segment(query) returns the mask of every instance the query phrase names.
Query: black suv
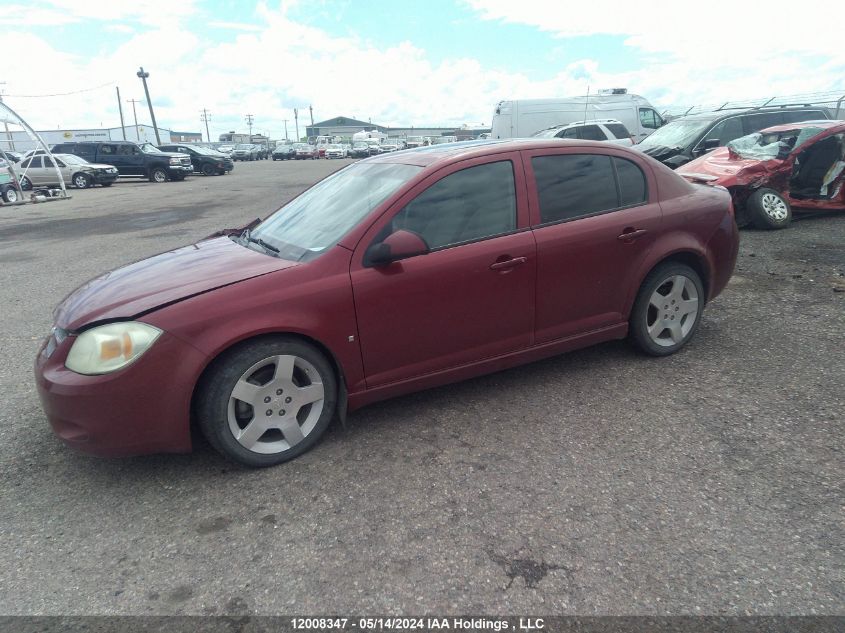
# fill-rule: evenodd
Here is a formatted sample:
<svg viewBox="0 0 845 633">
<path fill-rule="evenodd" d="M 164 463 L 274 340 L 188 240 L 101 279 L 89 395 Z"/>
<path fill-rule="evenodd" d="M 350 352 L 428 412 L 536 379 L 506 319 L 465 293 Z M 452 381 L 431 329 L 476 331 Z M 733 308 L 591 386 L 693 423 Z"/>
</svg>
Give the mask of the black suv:
<svg viewBox="0 0 845 633">
<path fill-rule="evenodd" d="M 115 166 L 121 176 L 147 177 L 150 181 L 160 183 L 169 180 L 180 181 L 193 172 L 193 166 L 189 155 L 181 153 L 165 153 L 148 143 L 141 145 L 127 141 L 106 141 L 104 142 L 77 142 L 59 143 L 51 148 L 51 152 L 71 154 L 84 158 L 90 162 L 105 163 Z"/>
<path fill-rule="evenodd" d="M 190 156 L 194 171 L 201 173 L 207 176 L 218 175 L 222 175 L 234 169 L 234 164 L 231 158 L 219 152 L 204 147 L 196 146 L 196 147 L 183 144 L 167 144 L 158 146 L 158 149 L 165 152 L 172 152 L 186 154 Z"/>
<path fill-rule="evenodd" d="M 684 116 L 673 120 L 658 129 L 634 147 L 674 169 L 720 146 L 724 146 L 734 139 L 780 124 L 831 118 L 827 108 L 810 106 L 772 106 L 742 110 L 730 109 Z"/>
</svg>

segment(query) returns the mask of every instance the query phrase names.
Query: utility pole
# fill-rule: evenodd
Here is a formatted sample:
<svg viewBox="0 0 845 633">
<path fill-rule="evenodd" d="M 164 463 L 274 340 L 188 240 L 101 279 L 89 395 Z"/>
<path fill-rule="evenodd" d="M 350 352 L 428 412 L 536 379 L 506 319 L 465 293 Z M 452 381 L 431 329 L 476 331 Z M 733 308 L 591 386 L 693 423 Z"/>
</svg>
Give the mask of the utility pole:
<svg viewBox="0 0 845 633">
<path fill-rule="evenodd" d="M 126 137 L 126 133 L 122 105 L 119 88 L 120 87 L 116 86 L 117 99 L 119 110 L 123 140 L 127 140 Z"/>
<path fill-rule="evenodd" d="M 144 71 L 142 66 L 136 74 L 142 81 L 144 88 L 147 101 L 156 138 L 156 144 L 161 145 L 160 137 L 150 97 L 146 80 L 149 76 L 149 73 Z"/>
<path fill-rule="evenodd" d="M 252 130 L 254 118 L 255 117 L 251 114 L 245 114 L 245 119 L 248 125 L 249 130 L 250 142 L 252 141 Z"/>
<path fill-rule="evenodd" d="M 288 121 L 286 118 L 284 121 L 283 119 L 285 126 L 285 140 L 288 141 L 288 130 L 287 125 Z"/>
<path fill-rule="evenodd" d="M 4 119 L 4 125 L 5 131 L 9 144 L 9 149 L 14 152 L 15 149 L 14 141 L 8 126 L 8 124 Z M 3 103 L 2 94 L 2 90 L 0 90 L 0 103 Z M 0 82 L 0 86 L 6 85 L 5 81 Z"/>
<path fill-rule="evenodd" d="M 206 130 L 207 134 L 208 142 L 211 143 L 210 134 L 208 125 L 209 117 L 210 113 L 208 112 L 206 108 L 203 108 L 201 118 L 201 120 L 205 122 Z"/>
<path fill-rule="evenodd" d="M 312 129 L 314 126 L 313 109 L 311 105 L 309 105 L 309 109 L 311 124 Z"/>
<path fill-rule="evenodd" d="M 126 101 L 132 103 L 133 116 L 135 122 L 136 136 L 136 140 L 140 141 L 139 129 L 137 116 L 135 104 L 140 100 L 130 99 Z"/>
<path fill-rule="evenodd" d="M 293 110 L 294 112 L 296 131 L 296 142 L 300 142 L 300 138 L 298 128 L 298 109 L 294 108 Z"/>
</svg>

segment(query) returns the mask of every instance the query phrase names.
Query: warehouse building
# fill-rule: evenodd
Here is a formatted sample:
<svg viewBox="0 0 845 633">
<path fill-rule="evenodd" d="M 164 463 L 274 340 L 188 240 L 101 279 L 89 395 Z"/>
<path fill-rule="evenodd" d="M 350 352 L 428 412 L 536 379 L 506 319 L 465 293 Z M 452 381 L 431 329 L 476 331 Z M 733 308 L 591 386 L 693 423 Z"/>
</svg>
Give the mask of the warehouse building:
<svg viewBox="0 0 845 633">
<path fill-rule="evenodd" d="M 156 137 L 154 128 L 148 125 L 128 126 L 122 127 L 93 129 L 41 130 L 37 132 L 49 147 L 61 142 L 70 142 L 122 140 L 127 140 L 140 143 L 149 142 L 156 145 Z M 36 143 L 30 139 L 27 133 L 23 131 L 10 131 L 8 136 L 4 130 L 0 129 L 0 149 L 23 152 L 36 148 Z M 162 144 L 174 142 L 186 142 L 187 138 L 197 141 L 201 141 L 201 134 L 190 132 L 173 132 L 167 129 L 159 128 L 159 136 Z"/>
<path fill-rule="evenodd" d="M 430 137 L 449 136 L 457 136 L 459 141 L 475 138 L 485 132 L 490 132 L 490 128 L 464 128 L 427 126 L 390 127 L 341 116 L 316 123 L 306 127 L 306 135 L 310 139 L 320 136 L 338 136 L 349 139 L 356 133 L 362 131 L 377 131 L 385 134 L 390 138 L 396 138 L 403 139 L 409 136 L 426 136 Z"/>
</svg>

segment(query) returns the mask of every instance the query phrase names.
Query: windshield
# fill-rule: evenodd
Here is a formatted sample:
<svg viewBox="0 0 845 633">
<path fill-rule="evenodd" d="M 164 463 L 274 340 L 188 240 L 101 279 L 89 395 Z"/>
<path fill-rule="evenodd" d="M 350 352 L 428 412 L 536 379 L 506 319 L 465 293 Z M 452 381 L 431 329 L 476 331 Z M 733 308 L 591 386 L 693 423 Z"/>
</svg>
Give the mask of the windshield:
<svg viewBox="0 0 845 633">
<path fill-rule="evenodd" d="M 54 154 L 54 156 L 62 160 L 66 163 L 71 164 L 80 164 L 78 165 L 90 164 L 87 160 L 81 157 L 75 155 L 69 154 Z"/>
<path fill-rule="evenodd" d="M 328 146 L 327 144 L 327 149 L 341 149 L 341 146 L 337 144 L 329 144 Z"/>
<path fill-rule="evenodd" d="M 367 144 L 363 142 L 357 142 L 352 146 L 355 148 L 366 148 L 367 146 Z"/>
<path fill-rule="evenodd" d="M 785 156 L 794 148 L 801 145 L 806 140 L 822 132 L 823 128 L 811 127 L 768 133 L 754 133 L 731 141 L 728 145 L 730 151 L 741 158 L 767 160 Z"/>
<path fill-rule="evenodd" d="M 293 146 L 296 150 L 310 149 L 309 148 L 311 147 L 307 144 L 303 143 L 298 143 Z"/>
<path fill-rule="evenodd" d="M 419 166 L 396 164 L 374 164 L 358 163 L 339 171 L 323 180 L 284 206 L 253 230 L 251 235 L 264 241 L 280 251 L 278 257 L 295 261 L 307 260 L 317 256 L 335 244 L 378 205 L 421 170 Z"/>
<path fill-rule="evenodd" d="M 152 154 L 159 154 L 163 153 L 159 149 L 152 145 L 147 143 L 140 146 L 141 151 L 145 153 Z"/>
<path fill-rule="evenodd" d="M 661 127 L 640 142 L 639 145 L 644 147 L 653 146 L 663 146 L 673 148 L 684 148 L 694 142 L 698 137 L 713 121 L 709 120 L 697 119 L 699 120 L 679 120 L 673 121 Z"/>
<path fill-rule="evenodd" d="M 238 144 L 235 148 L 235 149 L 242 150 L 248 150 L 252 148 L 252 144 Z"/>
</svg>

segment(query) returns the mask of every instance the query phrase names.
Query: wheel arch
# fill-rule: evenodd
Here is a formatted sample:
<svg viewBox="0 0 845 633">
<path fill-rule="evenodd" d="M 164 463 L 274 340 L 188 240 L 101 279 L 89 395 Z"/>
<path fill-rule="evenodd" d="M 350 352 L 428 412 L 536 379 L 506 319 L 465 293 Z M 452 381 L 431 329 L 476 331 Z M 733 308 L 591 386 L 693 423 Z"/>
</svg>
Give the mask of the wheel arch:
<svg viewBox="0 0 845 633">
<path fill-rule="evenodd" d="M 711 267 L 704 255 L 691 249 L 680 249 L 666 255 L 662 258 L 653 262 L 650 266 L 645 267 L 640 276 L 634 292 L 627 305 L 627 315 L 630 320 L 636 298 L 649 274 L 660 266 L 669 263 L 677 263 L 686 265 L 693 269 L 698 275 L 704 288 L 705 305 L 709 297 L 712 286 L 712 272 Z"/>
<path fill-rule="evenodd" d="M 250 334 L 244 337 L 230 341 L 211 355 L 195 380 L 192 389 L 190 401 L 190 426 L 194 427 L 196 423 L 196 400 L 205 380 L 214 369 L 222 357 L 233 350 L 241 346 L 264 339 L 270 339 L 282 337 L 298 340 L 313 346 L 325 356 L 334 371 L 338 386 L 336 414 L 345 426 L 347 406 L 347 392 L 346 378 L 343 368 L 334 352 L 324 343 L 313 337 L 300 332 L 285 330 L 277 330 Z"/>
</svg>

